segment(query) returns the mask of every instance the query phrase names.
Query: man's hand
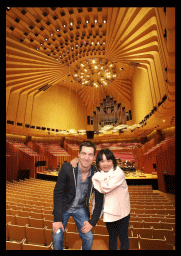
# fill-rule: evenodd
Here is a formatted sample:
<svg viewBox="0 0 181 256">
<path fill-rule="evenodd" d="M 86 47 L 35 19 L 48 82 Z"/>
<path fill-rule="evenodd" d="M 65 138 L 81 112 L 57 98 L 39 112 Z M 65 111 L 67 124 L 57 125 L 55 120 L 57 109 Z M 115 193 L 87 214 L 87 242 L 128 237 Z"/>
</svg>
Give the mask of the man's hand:
<svg viewBox="0 0 181 256">
<path fill-rule="evenodd" d="M 76 168 L 79 161 L 79 158 L 75 158 L 71 160 L 70 163 L 72 166 L 72 167 Z"/>
<path fill-rule="evenodd" d="M 62 228 L 62 229 L 64 233 L 64 229 L 63 224 L 62 222 L 54 222 L 52 225 L 52 230 L 55 235 L 57 231 L 57 230 L 61 228 Z"/>
<path fill-rule="evenodd" d="M 93 227 L 87 220 L 86 222 L 85 220 L 84 225 L 81 230 L 83 234 L 84 233 L 88 233 Z"/>
</svg>

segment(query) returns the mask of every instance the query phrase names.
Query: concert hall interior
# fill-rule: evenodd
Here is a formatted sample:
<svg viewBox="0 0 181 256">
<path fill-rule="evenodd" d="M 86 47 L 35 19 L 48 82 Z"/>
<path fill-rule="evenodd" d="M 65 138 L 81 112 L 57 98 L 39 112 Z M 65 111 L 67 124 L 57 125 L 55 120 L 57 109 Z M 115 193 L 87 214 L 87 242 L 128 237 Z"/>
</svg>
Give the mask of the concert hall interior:
<svg viewBox="0 0 181 256">
<path fill-rule="evenodd" d="M 175 86 L 175 7 L 6 7 L 6 207 L 6 249 L 13 249 L 34 250 L 52 249 L 51 230 L 53 202 L 53 190 L 62 164 L 69 161 L 78 156 L 79 146 L 83 141 L 89 140 L 95 143 L 97 147 L 96 153 L 103 148 L 109 148 L 115 155 L 118 165 L 124 171 L 129 190 L 131 203 L 131 216 L 129 229 L 130 249 L 152 250 L 157 249 L 175 249 Z M 94 229 L 94 239 L 93 250 L 109 249 L 105 224 L 100 218 L 98 225 Z M 66 232 L 65 249 L 80 249 L 79 237 L 74 222 L 70 222 Z M 36 233 L 39 238 L 43 236 L 45 240 L 32 240 Z"/>
</svg>

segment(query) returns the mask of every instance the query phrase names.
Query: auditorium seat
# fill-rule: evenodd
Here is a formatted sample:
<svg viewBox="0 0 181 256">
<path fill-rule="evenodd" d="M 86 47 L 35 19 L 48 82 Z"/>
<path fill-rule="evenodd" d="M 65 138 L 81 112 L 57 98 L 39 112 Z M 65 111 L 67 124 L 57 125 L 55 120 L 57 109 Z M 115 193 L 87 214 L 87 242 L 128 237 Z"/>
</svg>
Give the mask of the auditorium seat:
<svg viewBox="0 0 181 256">
<path fill-rule="evenodd" d="M 7 215 L 6 213 L 6 223 L 12 222 L 10 223 L 13 224 L 15 225 L 16 223 L 16 217 L 12 215 Z"/>
<path fill-rule="evenodd" d="M 139 236 L 140 248 L 142 250 L 173 250 L 173 245 L 167 244 L 166 238 L 164 239 L 155 239 L 141 238 L 141 236 Z"/>
<path fill-rule="evenodd" d="M 93 229 L 93 233 L 96 234 L 103 234 L 108 235 L 108 233 L 107 229 L 105 225 L 96 225 Z"/>
<path fill-rule="evenodd" d="M 11 241 L 6 241 L 6 250 L 22 250 L 23 248 L 23 244 L 22 246 L 23 242 L 23 239 L 21 242 Z"/>
<path fill-rule="evenodd" d="M 47 227 L 48 229 L 52 229 L 52 221 L 48 220 L 45 220 L 44 218 L 44 227 Z"/>
<path fill-rule="evenodd" d="M 42 219 L 38 219 L 29 217 L 29 227 L 44 228 L 44 220 Z"/>
<path fill-rule="evenodd" d="M 138 228 L 143 228 L 144 226 L 144 222 L 142 221 L 143 222 L 139 221 L 134 221 L 130 220 L 129 223 L 129 227 Z"/>
<path fill-rule="evenodd" d="M 75 249 L 80 250 L 82 246 L 82 240 L 80 238 L 79 234 L 75 232 L 65 232 L 65 238 L 66 244 L 66 248 L 71 249 Z"/>
<path fill-rule="evenodd" d="M 152 227 L 156 229 L 160 229 L 161 227 L 161 221 L 159 222 L 143 222 L 144 226 L 144 228 L 151 228 Z"/>
<path fill-rule="evenodd" d="M 175 223 L 167 223 L 169 222 L 165 223 L 167 222 L 161 222 L 161 229 L 172 229 L 173 228 L 175 234 Z"/>
<path fill-rule="evenodd" d="M 14 215 L 12 216 L 18 215 L 19 217 L 20 213 L 20 210 L 16 210 L 10 209 L 10 215 Z"/>
<path fill-rule="evenodd" d="M 34 218 L 39 219 L 43 219 L 43 213 L 39 213 L 31 211 L 31 217 Z"/>
<path fill-rule="evenodd" d="M 132 229 L 133 235 L 133 237 L 137 237 L 135 236 L 139 235 L 143 238 L 153 238 L 153 228 L 134 228 Z"/>
<path fill-rule="evenodd" d="M 29 217 L 16 216 L 15 222 L 16 220 L 16 225 L 23 226 L 27 225 L 28 223 L 29 225 Z"/>
<path fill-rule="evenodd" d="M 106 245 L 108 246 L 109 244 L 109 235 L 103 234 L 93 234 L 94 241 L 95 240 L 103 240 Z"/>
<path fill-rule="evenodd" d="M 21 226 L 9 224 L 7 224 L 8 226 L 7 225 L 8 231 L 8 240 L 11 241 L 21 242 L 26 236 L 26 228 L 25 226 Z"/>
<path fill-rule="evenodd" d="M 22 245 L 22 249 L 25 250 L 51 250 L 53 249 L 52 244 L 49 244 L 48 246 L 44 245 L 34 244 L 25 243 L 27 242 L 26 239 L 24 239 Z"/>
<path fill-rule="evenodd" d="M 28 217 L 32 215 L 31 214 L 29 211 L 20 211 L 20 216 L 24 217 Z"/>
<path fill-rule="evenodd" d="M 175 244 L 175 239 L 173 227 L 171 230 L 163 229 L 153 229 L 153 238 L 156 239 L 164 239 L 164 237 L 165 237 L 168 244 Z"/>
<path fill-rule="evenodd" d="M 95 239 L 97 240 L 93 240 L 92 250 L 108 250 L 108 246 L 103 239 Z"/>
<path fill-rule="evenodd" d="M 48 245 L 52 243 L 53 242 L 52 239 L 53 239 L 52 236 L 52 229 L 46 228 L 45 226 L 45 241 L 46 245 Z"/>
<path fill-rule="evenodd" d="M 43 212 L 43 218 L 45 218 L 47 220 L 53 221 L 53 215 L 51 214 L 44 214 Z"/>
<path fill-rule="evenodd" d="M 45 245 L 46 244 L 45 237 L 45 230 L 44 228 L 40 228 L 30 227 L 26 226 L 26 237 L 25 235 L 27 243 L 42 245 Z"/>
<path fill-rule="evenodd" d="M 134 237 L 129 237 L 129 250 L 139 250 L 139 240 L 138 236 Z"/>
<path fill-rule="evenodd" d="M 77 232 L 77 228 L 75 224 L 75 221 L 74 223 L 68 222 L 67 221 L 66 231 L 69 232 Z"/>
<path fill-rule="evenodd" d="M 44 208 L 43 211 L 44 214 L 52 214 L 52 209 L 50 209 Z"/>
</svg>

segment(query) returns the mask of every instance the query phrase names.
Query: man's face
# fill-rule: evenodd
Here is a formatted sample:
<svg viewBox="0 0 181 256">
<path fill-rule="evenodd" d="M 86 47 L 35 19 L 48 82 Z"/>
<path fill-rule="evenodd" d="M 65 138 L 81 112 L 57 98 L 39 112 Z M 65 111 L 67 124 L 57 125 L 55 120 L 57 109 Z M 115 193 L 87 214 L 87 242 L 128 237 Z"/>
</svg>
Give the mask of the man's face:
<svg viewBox="0 0 181 256">
<path fill-rule="evenodd" d="M 89 168 L 91 165 L 94 159 L 94 148 L 90 147 L 83 146 L 81 151 L 78 155 L 79 159 L 79 164 L 84 168 Z"/>
</svg>

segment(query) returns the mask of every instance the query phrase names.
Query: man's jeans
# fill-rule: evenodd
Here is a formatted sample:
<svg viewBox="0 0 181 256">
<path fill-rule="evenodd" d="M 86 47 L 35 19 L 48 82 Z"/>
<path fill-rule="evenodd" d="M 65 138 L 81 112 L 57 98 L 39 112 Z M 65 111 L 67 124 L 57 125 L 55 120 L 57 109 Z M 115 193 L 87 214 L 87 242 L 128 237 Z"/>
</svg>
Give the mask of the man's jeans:
<svg viewBox="0 0 181 256">
<path fill-rule="evenodd" d="M 72 213 L 65 212 L 63 215 L 63 222 L 64 230 L 65 230 L 69 217 L 72 216 L 75 221 L 80 237 L 82 240 L 82 250 L 91 250 L 93 241 L 93 236 L 92 231 L 91 231 L 87 233 L 83 233 L 82 234 L 81 229 L 83 226 L 84 222 L 89 220 L 85 208 L 80 208 L 82 209 L 78 209 L 76 212 Z M 53 249 L 56 250 L 63 250 L 64 237 L 64 233 L 61 228 L 60 231 L 57 235 L 57 233 L 55 234 L 52 233 L 53 237 Z"/>
</svg>

